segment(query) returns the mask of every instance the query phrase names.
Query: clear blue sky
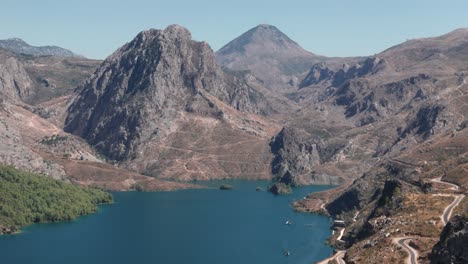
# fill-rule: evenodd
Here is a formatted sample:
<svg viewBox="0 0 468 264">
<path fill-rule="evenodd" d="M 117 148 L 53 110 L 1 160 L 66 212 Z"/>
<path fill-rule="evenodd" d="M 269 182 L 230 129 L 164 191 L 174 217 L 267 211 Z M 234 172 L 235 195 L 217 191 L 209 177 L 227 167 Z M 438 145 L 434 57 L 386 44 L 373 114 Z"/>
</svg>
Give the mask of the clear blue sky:
<svg viewBox="0 0 468 264">
<path fill-rule="evenodd" d="M 166 0 L 133 0 L 129 1 L 115 0 L 1 0 L 0 31 L 0 38 L 19 37 L 33 45 L 58 45 L 91 58 L 105 58 L 116 49 L 133 38 L 138 32 L 150 28 L 164 28 L 170 24 L 181 24 L 191 31 L 194 39 L 207 41 L 215 51 L 245 31 L 261 23 L 273 24 L 309 51 L 328 56 L 347 56 L 370 55 L 411 38 L 440 35 L 461 27 L 468 27 L 468 0 L 434 0 L 416 1 L 406 0 L 284 0 L 280 1 L 240 0 L 198 0 L 188 1 Z"/>
</svg>

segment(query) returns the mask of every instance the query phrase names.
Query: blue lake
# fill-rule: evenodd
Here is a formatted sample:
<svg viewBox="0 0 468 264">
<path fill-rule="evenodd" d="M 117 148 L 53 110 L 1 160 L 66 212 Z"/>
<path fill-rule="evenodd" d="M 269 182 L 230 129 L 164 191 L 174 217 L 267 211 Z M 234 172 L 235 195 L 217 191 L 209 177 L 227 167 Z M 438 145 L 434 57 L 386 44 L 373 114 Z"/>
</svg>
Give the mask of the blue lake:
<svg viewBox="0 0 468 264">
<path fill-rule="evenodd" d="M 198 190 L 184 190 L 172 192 L 149 193 L 139 192 L 114 193 L 115 204 L 102 206 L 98 213 L 83 217 L 73 222 L 50 224 L 36 224 L 24 229 L 22 233 L 17 235 L 0 237 L 0 255 L 1 263 L 80 264 L 158 263 L 195 264 L 229 263 L 236 264 L 283 263 L 310 264 L 330 256 L 333 251 L 324 242 L 331 235 L 328 217 L 293 212 L 291 202 L 310 193 L 332 188 L 332 186 L 310 186 L 295 188 L 293 194 L 288 196 L 276 196 L 264 191 L 257 192 L 255 187 L 260 186 L 265 190 L 269 182 L 261 181 L 218 181 L 209 183 L 213 188 Z M 234 186 L 234 190 L 224 191 L 216 189 L 223 182 Z M 292 254 L 287 257 L 283 255 L 286 250 Z M 285 225 L 285 220 L 290 220 L 293 224 Z"/>
</svg>

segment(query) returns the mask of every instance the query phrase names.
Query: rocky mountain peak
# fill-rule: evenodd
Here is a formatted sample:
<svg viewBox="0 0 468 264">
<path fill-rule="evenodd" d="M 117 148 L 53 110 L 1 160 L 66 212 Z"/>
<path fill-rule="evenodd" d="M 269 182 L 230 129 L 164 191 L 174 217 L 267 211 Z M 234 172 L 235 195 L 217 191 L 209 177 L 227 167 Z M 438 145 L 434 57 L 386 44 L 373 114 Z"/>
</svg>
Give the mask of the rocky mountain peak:
<svg viewBox="0 0 468 264">
<path fill-rule="evenodd" d="M 19 102 L 26 99 L 30 97 L 33 93 L 32 88 L 33 83 L 29 76 L 24 68 L 23 64 L 13 56 L 10 52 L 0 49 L 0 100 L 3 101 L 4 100 L 14 102 Z"/>
<path fill-rule="evenodd" d="M 295 76 L 303 74 L 315 63 L 319 57 L 305 50 L 298 44 L 274 26 L 262 24 L 251 29 L 230 42 L 216 52 L 216 59 L 221 65 L 234 70 L 250 70 L 256 76 L 262 80 L 268 89 L 277 91 L 281 91 L 294 86 L 297 80 Z"/>
<path fill-rule="evenodd" d="M 189 30 L 177 25 L 172 25 L 163 30 L 151 29 L 140 33 L 132 40 L 108 57 L 81 89 L 81 92 L 70 107 L 65 129 L 86 139 L 110 158 L 118 160 L 129 158 L 138 146 L 156 136 L 161 136 L 179 114 L 184 111 L 215 116 L 222 115 L 214 102 L 208 99 L 212 96 L 240 111 L 257 112 L 257 103 L 262 96 L 241 79 L 224 72 L 217 64 L 212 49 L 204 42 L 192 41 Z"/>
<path fill-rule="evenodd" d="M 160 41 L 171 41 L 175 40 L 182 41 L 191 41 L 192 37 L 189 30 L 179 25 L 174 24 L 167 27 L 163 30 L 151 29 L 140 32 L 137 36 L 133 41 L 146 42 L 155 41 L 153 40 Z"/>
<path fill-rule="evenodd" d="M 174 25 L 170 25 L 164 29 L 164 33 L 175 36 L 183 37 L 187 37 L 191 39 L 191 35 L 190 31 L 186 28 L 177 24 L 172 24 Z"/>
<path fill-rule="evenodd" d="M 262 49 L 257 50 L 255 47 L 263 48 L 264 53 L 282 52 L 309 53 L 304 50 L 294 41 L 276 27 L 271 25 L 261 24 L 251 29 L 221 48 L 217 53 L 220 55 L 227 55 L 233 53 L 249 53 L 249 50 L 254 49 L 258 52 Z"/>
<path fill-rule="evenodd" d="M 285 46 L 288 44 L 298 45 L 297 43 L 290 39 L 287 35 L 280 31 L 277 27 L 270 25 L 264 24 L 262 24 L 248 31 L 245 35 L 245 37 L 250 38 L 251 41 L 256 41 L 263 42 L 270 41 L 275 43 L 279 46 Z"/>
</svg>

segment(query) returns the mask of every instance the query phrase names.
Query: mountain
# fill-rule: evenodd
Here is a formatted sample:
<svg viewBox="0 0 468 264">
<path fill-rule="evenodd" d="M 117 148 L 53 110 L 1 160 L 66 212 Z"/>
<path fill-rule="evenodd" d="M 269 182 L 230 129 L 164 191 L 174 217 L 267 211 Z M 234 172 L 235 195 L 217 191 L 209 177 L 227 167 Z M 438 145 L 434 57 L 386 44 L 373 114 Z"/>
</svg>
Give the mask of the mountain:
<svg viewBox="0 0 468 264">
<path fill-rule="evenodd" d="M 30 77 L 25 70 L 24 65 L 9 52 L 4 50 L 0 49 L 0 100 L 4 101 L 9 100 L 16 101 L 25 100 L 31 96 L 33 92 L 32 90 L 33 82 Z"/>
<path fill-rule="evenodd" d="M 110 190 L 123 190 L 134 189 L 137 184 L 139 189 L 148 190 L 166 190 L 197 187 L 193 185 L 175 183 L 158 180 L 117 168 L 102 161 L 92 148 L 81 139 L 63 131 L 64 112 L 77 85 L 92 74 L 99 61 L 73 57 L 40 56 L 40 57 L 15 53 L 0 48 L 0 163 L 28 171 L 45 175 L 57 179 L 82 185 L 91 185 Z"/>
<path fill-rule="evenodd" d="M 271 25 L 261 24 L 251 29 L 222 47 L 217 53 L 219 60 L 234 64 L 242 59 L 240 56 L 253 55 L 257 56 L 260 55 L 271 55 L 275 57 L 314 57 L 315 55 L 305 50 L 277 28 Z"/>
<path fill-rule="evenodd" d="M 216 59 L 220 65 L 231 69 L 240 70 L 250 70 L 265 83 L 265 86 L 275 91 L 281 91 L 295 86 L 298 80 L 296 76 L 304 73 L 316 62 L 320 61 L 322 57 L 306 51 L 277 28 L 273 26 L 262 24 L 248 31 L 230 42 L 216 52 Z"/>
<path fill-rule="evenodd" d="M 390 48 L 379 54 L 394 65 L 395 71 L 402 72 L 424 71 L 428 73 L 433 72 L 452 74 L 458 71 L 462 71 L 466 69 L 466 61 L 468 58 L 468 28 L 461 28 L 437 37 L 423 38 L 410 40 Z"/>
<path fill-rule="evenodd" d="M 90 76 L 100 62 L 100 61 L 77 57 L 35 56 L 19 54 L 0 48 L 0 101 L 10 104 L 19 105 L 40 116 L 61 127 L 64 121 L 64 112 L 69 100 L 77 85 Z"/>
<path fill-rule="evenodd" d="M 155 176 L 182 179 L 204 179 L 229 177 L 270 178 L 268 158 L 268 140 L 272 134 L 270 123 L 257 114 L 269 113 L 269 109 L 263 94 L 256 89 L 255 81 L 251 84 L 244 74 L 222 70 L 216 63 L 214 54 L 207 43 L 192 40 L 190 32 L 181 26 L 173 25 L 163 30 L 149 30 L 139 33 L 135 38 L 108 57 L 86 83 L 79 88 L 80 92 L 69 108 L 65 130 L 85 139 L 106 157 L 142 173 Z"/>
<path fill-rule="evenodd" d="M 468 151 L 468 86 L 465 78 L 468 73 L 468 30 L 460 29 L 438 37 L 411 40 L 371 56 L 351 58 L 326 58 L 307 52 L 273 26 L 260 25 L 231 42 L 216 53 L 204 42 L 193 41 L 188 29 L 174 24 L 161 31 L 153 29 L 142 32 L 102 62 L 79 58 L 37 57 L 0 50 L 0 91 L 3 99 L 0 105 L 0 162 L 85 185 L 95 185 L 111 190 L 197 188 L 190 184 L 169 182 L 164 179 L 182 181 L 233 178 L 273 180 L 273 185 L 330 184 L 341 185 L 335 189 L 310 195 L 293 204 L 298 211 L 325 213 L 340 221 L 329 243 L 342 252 L 348 263 L 381 263 L 383 258 L 392 262 L 403 261 L 405 253 L 400 244 L 403 238 L 412 237 L 409 245 L 419 251 L 419 260 L 444 259 L 450 252 L 463 253 L 458 245 L 467 239 L 458 235 L 466 229 L 460 219 L 446 226 L 447 209 L 466 218 L 468 180 L 466 176 Z M 456 197 L 461 205 L 449 207 Z"/>
<path fill-rule="evenodd" d="M 10 39 L 0 40 L 0 48 L 1 48 L 20 54 L 24 54 L 36 56 L 48 56 L 71 57 L 83 57 L 76 54 L 69 50 L 56 46 L 42 46 L 38 47 L 30 45 L 23 40 L 18 38 L 12 38 Z"/>
<path fill-rule="evenodd" d="M 291 92 L 286 96 L 304 107 L 287 125 L 308 131 L 312 135 L 318 136 L 317 123 L 321 122 L 321 129 L 331 133 L 321 135 L 321 141 L 312 141 L 327 152 L 335 153 L 328 162 L 313 166 L 309 171 L 320 171 L 321 167 L 333 165 L 337 172 L 341 167 L 354 176 L 346 180 L 340 188 L 304 199 L 296 204 L 297 210 L 326 212 L 335 218 L 345 222 L 345 229 L 335 228 L 342 236 L 333 236 L 330 241 L 336 248 L 346 250 L 345 261 L 353 263 L 379 263 L 382 259 L 395 257 L 395 252 L 402 252 L 393 241 L 403 237 L 412 237 L 412 247 L 419 251 L 420 261 L 428 260 L 433 246 L 438 240 L 445 223 L 439 217 L 455 198 L 466 193 L 467 183 L 465 176 L 468 135 L 467 129 L 468 101 L 468 87 L 466 80 L 468 61 L 468 30 L 460 29 L 441 36 L 411 40 L 374 55 L 352 62 L 335 63 L 321 62 L 313 65 L 295 92 Z M 288 153 L 288 159 L 302 161 L 306 158 L 299 152 L 291 158 L 293 146 L 285 145 L 280 153 Z M 442 242 L 434 249 L 436 254 L 445 254 L 452 249 L 445 250 Z M 292 174 L 293 181 L 298 182 L 304 175 Z M 337 151 L 325 146 L 338 142 Z M 320 115 L 325 115 L 330 122 L 321 121 Z M 457 213 L 463 213 L 465 206 L 460 205 Z M 310 144 L 310 135 L 301 145 Z M 357 166 L 366 167 L 362 170 L 356 170 Z M 357 160 L 360 165 L 352 164 Z"/>
<path fill-rule="evenodd" d="M 5 49 L 0 48 L 0 69 L 2 77 L 1 85 L 11 88 L 10 95 L 4 95 L 10 98 L 16 97 L 25 102 L 36 105 L 49 100 L 72 93 L 75 88 L 93 72 L 100 62 L 97 60 L 92 60 L 80 57 L 36 56 L 15 53 Z M 0 91 L 4 94 L 8 91 L 6 87 Z"/>
</svg>

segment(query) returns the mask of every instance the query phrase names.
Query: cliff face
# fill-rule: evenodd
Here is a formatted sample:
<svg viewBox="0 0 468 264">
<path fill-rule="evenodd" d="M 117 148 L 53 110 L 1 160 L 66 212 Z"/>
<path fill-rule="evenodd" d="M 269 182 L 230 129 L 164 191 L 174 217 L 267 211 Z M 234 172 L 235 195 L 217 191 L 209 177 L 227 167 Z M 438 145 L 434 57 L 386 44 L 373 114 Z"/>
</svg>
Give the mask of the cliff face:
<svg viewBox="0 0 468 264">
<path fill-rule="evenodd" d="M 319 165 L 321 161 L 318 150 L 320 142 L 312 140 L 310 135 L 303 131 L 297 129 L 287 128 L 283 128 L 281 132 L 272 140 L 271 145 L 272 151 L 276 156 L 273 162 L 272 172 L 279 178 L 289 178 L 295 174 L 299 174 L 310 173 L 314 165 Z M 290 179 L 283 179 L 289 183 L 295 183 Z"/>
<path fill-rule="evenodd" d="M 315 167 L 324 162 L 329 161 L 328 151 L 333 151 L 331 146 L 326 146 L 324 142 L 318 137 L 314 136 L 303 130 L 296 128 L 285 127 L 273 138 L 270 144 L 274 158 L 272 162 L 272 172 L 278 182 L 290 185 L 295 185 L 304 183 L 325 184 L 339 184 L 340 178 L 328 175 L 326 176 L 318 174 L 314 171 Z"/>
<path fill-rule="evenodd" d="M 468 221 L 467 217 L 463 217 L 459 215 L 455 215 L 450 221 L 444 228 L 442 232 L 440 237 L 440 241 L 433 247 L 432 253 L 430 257 L 431 263 L 443 264 L 468 263 L 468 253 L 466 249 L 468 245 Z"/>
<path fill-rule="evenodd" d="M 226 74 L 216 64 L 213 53 L 207 43 L 192 41 L 190 32 L 184 28 L 174 25 L 162 30 L 150 30 L 142 32 L 133 40 L 118 50 L 107 59 L 103 63 L 92 77 L 80 88 L 81 92 L 70 107 L 65 129 L 84 138 L 111 159 L 120 160 L 134 157 L 137 146 L 155 136 L 159 136 L 171 126 L 170 122 L 183 111 L 214 115 L 220 117 L 224 114 L 206 96 L 211 95 L 240 111 L 261 112 L 256 107 L 256 102 L 261 100 L 262 95 L 235 77 Z"/>
<path fill-rule="evenodd" d="M 6 51 L 0 50 L 0 96 L 2 100 L 10 100 L 16 102 L 28 99 L 33 93 L 32 89 L 33 83 L 25 69 L 20 61 L 16 59 L 13 55 Z"/>
<path fill-rule="evenodd" d="M 299 85 L 299 88 L 308 87 L 306 86 L 321 84 L 326 83 L 333 86 L 337 87 L 343 84 L 346 80 L 363 77 L 375 74 L 385 69 L 387 65 L 386 60 L 376 57 L 371 57 L 358 62 L 353 65 L 343 64 L 338 67 L 330 65 L 326 63 L 318 63 L 312 66 L 308 73 Z"/>
<path fill-rule="evenodd" d="M 69 108 L 65 126 L 65 130 L 80 136 L 96 147 L 98 151 L 110 159 L 120 162 L 133 169 L 150 175 L 173 178 L 196 179 L 218 177 L 226 177 L 234 173 L 240 177 L 270 178 L 266 168 L 268 157 L 267 139 L 271 132 L 261 129 L 265 125 L 260 114 L 266 114 L 270 111 L 262 93 L 258 92 L 251 84 L 256 82 L 247 75 L 236 72 L 225 72 L 216 63 L 214 54 L 206 42 L 192 41 L 190 31 L 180 26 L 174 25 L 162 30 L 150 30 L 142 32 L 104 61 L 95 73 L 84 85 L 79 88 L 80 92 Z M 252 159 L 249 155 L 255 153 L 256 157 Z M 232 149 L 226 148 L 233 143 Z M 237 152 L 246 154 L 241 157 Z"/>
</svg>

